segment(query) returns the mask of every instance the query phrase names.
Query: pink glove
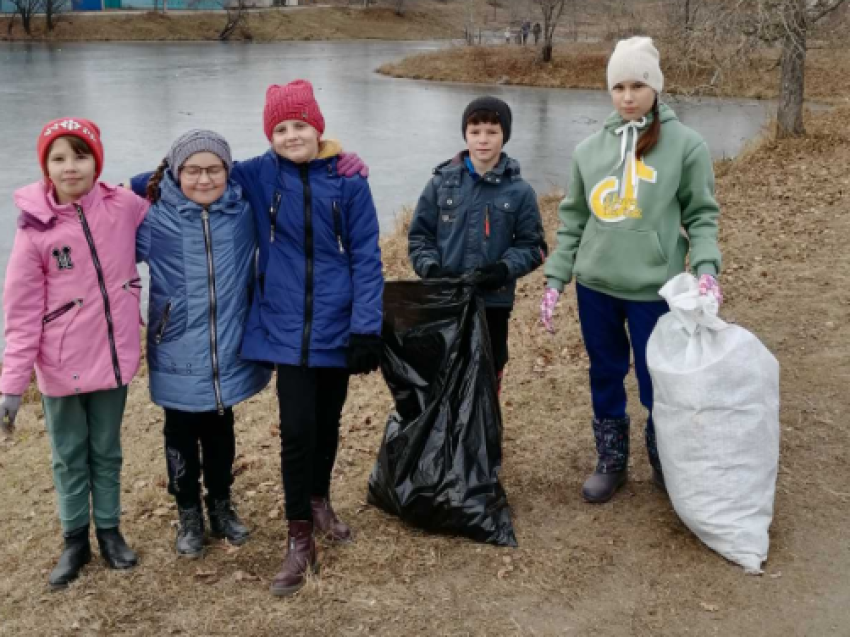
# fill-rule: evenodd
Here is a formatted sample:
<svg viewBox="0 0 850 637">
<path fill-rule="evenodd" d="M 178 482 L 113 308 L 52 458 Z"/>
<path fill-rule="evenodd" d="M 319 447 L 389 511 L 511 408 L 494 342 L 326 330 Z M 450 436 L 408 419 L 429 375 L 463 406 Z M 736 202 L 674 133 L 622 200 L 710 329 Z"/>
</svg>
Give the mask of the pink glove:
<svg viewBox="0 0 850 637">
<path fill-rule="evenodd" d="M 699 293 L 703 296 L 710 294 L 714 296 L 719 306 L 723 303 L 723 296 L 719 284 L 713 275 L 704 274 L 699 277 Z"/>
<path fill-rule="evenodd" d="M 356 153 L 350 153 L 342 152 L 338 154 L 337 168 L 337 172 L 340 176 L 347 177 L 351 177 L 358 174 L 364 178 L 368 178 L 369 174 L 369 168 Z"/>
<path fill-rule="evenodd" d="M 540 320 L 545 329 L 550 333 L 554 333 L 553 313 L 558 301 L 560 295 L 559 291 L 553 288 L 547 288 L 540 306 Z"/>
</svg>

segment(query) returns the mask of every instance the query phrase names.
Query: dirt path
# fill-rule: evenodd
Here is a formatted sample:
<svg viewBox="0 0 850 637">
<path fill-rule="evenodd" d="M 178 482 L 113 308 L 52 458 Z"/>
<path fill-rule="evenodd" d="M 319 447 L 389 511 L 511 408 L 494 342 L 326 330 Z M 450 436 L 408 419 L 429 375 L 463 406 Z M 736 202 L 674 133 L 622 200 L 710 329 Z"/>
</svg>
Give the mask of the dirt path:
<svg viewBox="0 0 850 637">
<path fill-rule="evenodd" d="M 416 532 L 364 504 L 365 486 L 391 402 L 379 376 L 355 381 L 346 411 L 334 493 L 340 511 L 360 532 L 356 544 L 346 548 L 321 547 L 322 573 L 295 600 L 271 599 L 266 588 L 278 565 L 284 543 L 274 397 L 268 391 L 237 409 L 239 451 L 236 499 L 256 534 L 241 550 L 213 544 L 204 560 L 190 564 L 172 555 L 174 509 L 165 490 L 165 468 L 161 446 L 162 414 L 148 402 L 144 377 L 134 382 L 125 422 L 124 527 L 143 563 L 132 573 L 113 573 L 96 560 L 69 592 L 49 594 L 45 578 L 58 553 L 60 533 L 54 512 L 48 443 L 37 404 L 23 408 L 17 440 L 0 445 L 0 572 L 0 635 L 210 635 L 358 635 L 688 635 L 850 635 L 850 542 L 850 468 L 847 461 L 850 366 L 848 311 L 850 303 L 850 258 L 843 244 L 850 231 L 850 128 L 847 107 L 810 123 L 811 139 L 769 145 L 721 169 L 718 188 L 723 205 L 722 238 L 727 315 L 757 334 L 782 362 L 782 456 L 770 557 L 763 577 L 750 577 L 700 544 L 678 520 L 665 497 L 651 486 L 639 430 L 633 432 L 632 482 L 612 504 L 593 507 L 580 501 L 579 486 L 593 462 L 586 369 L 571 293 L 558 311 L 560 330 L 554 338 L 541 333 L 535 323 L 541 277 L 523 283 L 512 324 L 512 352 L 503 399 L 506 425 L 504 482 L 512 502 L 520 549 L 507 550 Z M 392 236 L 384 249 L 390 276 L 406 273 L 401 239 Z M 548 230 L 555 231 L 554 198 L 544 198 Z M 640 421 L 632 386 L 632 416 Z"/>
</svg>

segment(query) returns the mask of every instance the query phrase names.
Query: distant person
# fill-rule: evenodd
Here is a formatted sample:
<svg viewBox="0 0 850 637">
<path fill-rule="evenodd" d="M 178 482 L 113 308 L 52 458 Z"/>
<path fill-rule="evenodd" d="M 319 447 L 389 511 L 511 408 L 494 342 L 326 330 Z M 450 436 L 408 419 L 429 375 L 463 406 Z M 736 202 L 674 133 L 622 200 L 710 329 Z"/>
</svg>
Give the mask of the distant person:
<svg viewBox="0 0 850 637">
<path fill-rule="evenodd" d="M 522 41 L 522 45 L 525 46 L 527 42 L 529 34 L 531 30 L 531 25 L 529 21 L 525 21 L 522 25 L 521 31 Z"/>
<path fill-rule="evenodd" d="M 664 477 L 657 450 L 652 416 L 653 390 L 646 362 L 647 341 L 659 318 L 669 310 L 657 292 L 669 280 L 685 270 L 686 263 L 699 278 L 700 294 L 710 294 L 723 301 L 717 278 L 722 258 L 717 243 L 719 207 L 715 197 L 712 158 L 705 141 L 693 130 L 683 125 L 670 107 L 660 102 L 663 81 L 658 52 L 649 37 L 634 37 L 617 43 L 607 67 L 607 82 L 614 109 L 601 130 L 579 144 L 573 156 L 569 193 L 559 206 L 558 245 L 546 264 L 547 287 L 540 307 L 541 321 L 547 330 L 554 331 L 553 312 L 563 288 L 575 277 L 579 319 L 590 364 L 590 386 L 593 410 L 592 426 L 597 448 L 597 468 L 582 486 L 584 500 L 593 503 L 607 502 L 627 480 L 630 420 L 626 410 L 626 392 L 623 384 L 633 357 L 641 404 L 648 410 L 645 437 L 654 484 L 664 489 Z"/>
<path fill-rule="evenodd" d="M 250 301 L 255 292 L 254 263 L 257 241 L 253 212 L 239 185 L 231 178 L 233 165 L 228 142 L 212 130 L 191 130 L 177 138 L 151 180 L 134 182 L 138 193 L 145 193 L 152 205 L 136 237 L 136 257 L 150 266 L 149 326 L 146 352 L 151 400 L 164 409 L 164 440 L 169 493 L 175 497 L 179 519 L 175 551 L 180 557 L 196 558 L 204 554 L 205 530 L 200 480 L 204 479 L 210 534 L 238 546 L 247 542 L 250 532 L 238 516 L 230 498 L 236 449 L 233 406 L 260 392 L 270 382 L 271 370 L 238 356 Z"/>
<path fill-rule="evenodd" d="M 48 580 L 53 589 L 66 588 L 91 559 L 89 527 L 93 515 L 100 552 L 111 569 L 129 569 L 137 564 L 137 556 L 127 545 L 119 529 L 121 514 L 121 428 L 128 388 L 140 365 L 140 281 L 134 257 L 135 234 L 147 211 L 149 203 L 124 189 L 98 181 L 105 160 L 98 126 L 82 118 L 62 118 L 46 124 L 38 138 L 37 154 L 45 179 L 15 191 L 14 201 L 21 213 L 6 276 L 4 296 L 6 350 L 0 381 L 0 426 L 10 435 L 34 366 L 52 452 L 53 476 L 65 547 Z"/>
<path fill-rule="evenodd" d="M 540 37 L 542 33 L 542 28 L 539 22 L 534 24 L 532 31 L 534 38 L 534 44 L 537 45 Z"/>
<path fill-rule="evenodd" d="M 508 361 L 508 341 L 509 321 L 515 298 L 516 281 L 541 265 L 546 251 L 536 193 L 521 176 L 519 163 L 501 151 L 512 135 L 512 114 L 508 104 L 494 97 L 481 97 L 471 102 L 463 112 L 461 129 L 467 148 L 452 159 L 438 165 L 418 201 L 408 235 L 410 260 L 416 273 L 424 279 L 435 279 L 470 274 L 482 293 L 497 379 L 497 391 L 501 386 L 503 371 Z"/>
<path fill-rule="evenodd" d="M 506 43 L 506 44 L 510 44 L 511 40 L 512 31 L 510 26 L 506 27 L 504 34 Z"/>
</svg>

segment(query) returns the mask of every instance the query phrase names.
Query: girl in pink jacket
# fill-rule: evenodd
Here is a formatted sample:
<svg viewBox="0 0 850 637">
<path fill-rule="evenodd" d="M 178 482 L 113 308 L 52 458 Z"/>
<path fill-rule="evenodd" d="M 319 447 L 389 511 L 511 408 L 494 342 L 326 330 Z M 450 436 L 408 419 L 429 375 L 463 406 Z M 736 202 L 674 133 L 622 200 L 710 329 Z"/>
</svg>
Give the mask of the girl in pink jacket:
<svg viewBox="0 0 850 637">
<path fill-rule="evenodd" d="M 103 166 L 103 148 L 98 127 L 85 119 L 63 118 L 46 124 L 36 146 L 45 179 L 16 191 L 14 200 L 21 213 L 7 272 L 3 297 L 6 347 L 0 384 L 0 423 L 7 434 L 11 433 L 20 403 L 35 368 L 52 449 L 54 479 L 66 547 L 49 579 L 52 588 L 64 588 L 90 560 L 89 525 L 92 509 L 100 551 L 111 569 L 132 568 L 138 560 L 119 532 L 121 452 L 120 429 L 129 383 L 137 371 L 140 357 L 140 282 L 135 261 L 135 236 L 148 208 L 147 202 L 128 191 L 97 181 Z"/>
</svg>

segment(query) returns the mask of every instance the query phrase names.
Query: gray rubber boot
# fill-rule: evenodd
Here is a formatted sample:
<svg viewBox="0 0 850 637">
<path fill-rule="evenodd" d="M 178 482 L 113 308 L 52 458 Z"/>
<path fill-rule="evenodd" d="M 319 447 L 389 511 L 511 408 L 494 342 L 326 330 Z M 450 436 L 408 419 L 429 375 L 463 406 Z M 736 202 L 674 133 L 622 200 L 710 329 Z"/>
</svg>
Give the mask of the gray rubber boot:
<svg viewBox="0 0 850 637">
<path fill-rule="evenodd" d="M 597 466 L 595 471 L 585 482 L 582 489 L 582 496 L 587 502 L 596 504 L 608 502 L 620 487 L 626 483 L 628 475 L 629 435 L 630 420 L 628 416 L 621 419 L 598 419 L 594 418 L 592 423 L 598 456 Z"/>
</svg>

